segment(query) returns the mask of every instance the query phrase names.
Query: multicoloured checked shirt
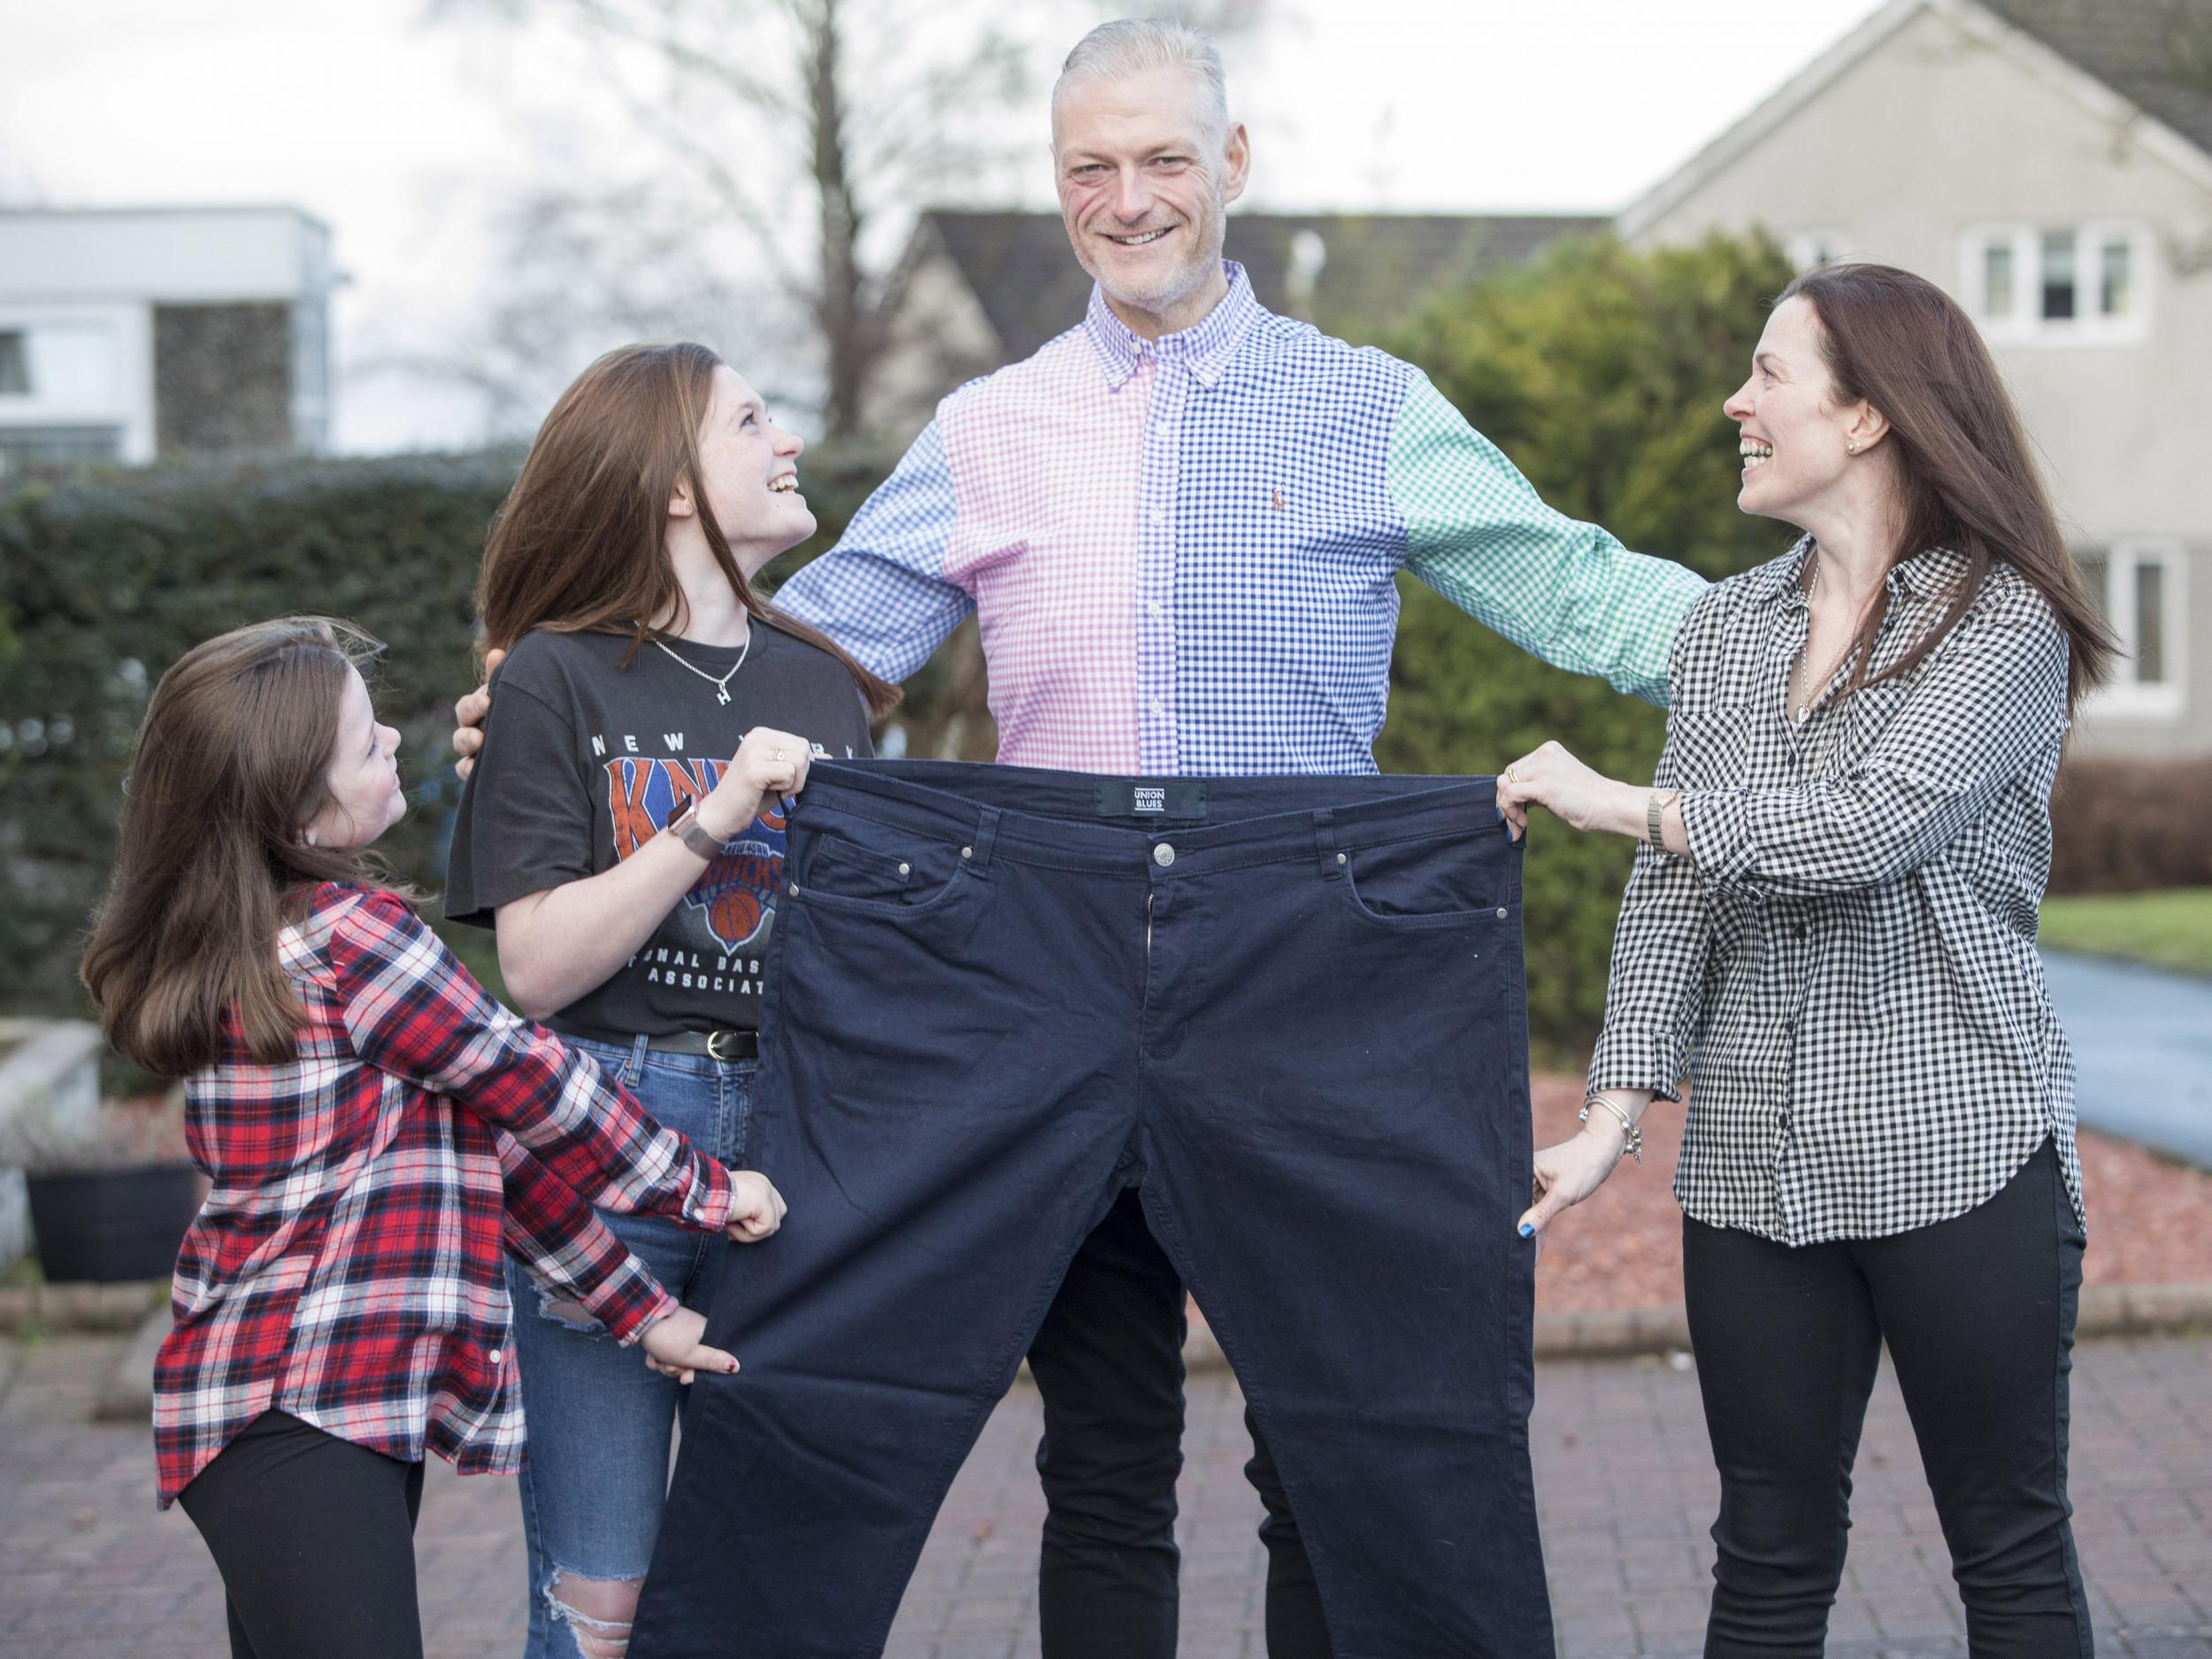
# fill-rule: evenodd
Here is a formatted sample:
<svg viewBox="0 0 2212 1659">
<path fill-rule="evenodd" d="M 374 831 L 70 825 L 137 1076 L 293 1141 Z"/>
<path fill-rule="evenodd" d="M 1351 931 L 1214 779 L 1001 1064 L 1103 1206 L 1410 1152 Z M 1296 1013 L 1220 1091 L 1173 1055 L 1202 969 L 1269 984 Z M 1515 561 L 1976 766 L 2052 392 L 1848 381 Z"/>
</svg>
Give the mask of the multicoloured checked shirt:
<svg viewBox="0 0 2212 1659">
<path fill-rule="evenodd" d="M 1410 365 L 1372 349 L 1356 349 L 1260 306 L 1240 267 L 1228 264 L 1229 295 L 1194 327 L 1152 342 L 1126 329 L 1094 288 L 1087 319 L 1032 357 L 955 392 L 830 552 L 790 579 L 777 600 L 892 680 L 912 674 L 971 610 L 978 612 L 1004 762 L 1127 775 L 1373 772 L 1372 743 L 1384 721 L 1402 567 L 1536 656 L 1660 702 L 1675 628 L 1707 584 L 1684 567 L 1630 553 L 1601 528 L 1564 518 Z"/>
<path fill-rule="evenodd" d="M 283 932 L 279 956 L 307 1012 L 294 1059 L 273 1065 L 250 1057 L 234 1019 L 227 1022 L 219 1060 L 187 1080 L 188 1128 L 194 1157 L 214 1184 L 180 1250 L 173 1290 L 173 1330 L 156 1358 L 154 1415 L 160 1503 L 165 1507 L 256 1416 L 278 1408 L 342 1439 L 410 1462 L 434 1449 L 467 1473 L 518 1467 L 524 1428 L 500 1256 L 503 1243 L 544 1284 L 584 1304 L 626 1343 L 677 1304 L 590 1210 L 649 1210 L 718 1230 L 730 1206 L 727 1172 L 651 1118 L 592 1063 L 493 1002 L 411 909 L 391 894 L 326 883 L 302 923 Z"/>
</svg>

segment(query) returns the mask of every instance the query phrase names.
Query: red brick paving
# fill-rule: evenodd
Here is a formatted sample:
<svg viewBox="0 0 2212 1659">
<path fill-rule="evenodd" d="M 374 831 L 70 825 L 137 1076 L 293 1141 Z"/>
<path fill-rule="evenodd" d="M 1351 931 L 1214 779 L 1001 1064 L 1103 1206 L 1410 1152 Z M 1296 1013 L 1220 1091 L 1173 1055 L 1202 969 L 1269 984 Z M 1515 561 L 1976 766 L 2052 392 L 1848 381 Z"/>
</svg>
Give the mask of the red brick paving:
<svg viewBox="0 0 2212 1659">
<path fill-rule="evenodd" d="M 224 1653 L 219 1583 L 182 1513 L 152 1509 L 150 1438 L 142 1428 L 90 1423 L 87 1405 L 128 1343 L 119 1335 L 0 1343 L 0 1652 L 13 1659 L 210 1659 Z M 1715 1492 L 1694 1373 L 1665 1361 L 1546 1363 L 1532 1432 L 1561 1659 L 1692 1659 L 1700 1650 Z M 2212 1564 L 2212 1340 L 2170 1340 L 2085 1344 L 2077 1356 L 2073 1494 L 2080 1551 L 2105 1659 L 2212 1659 L 2212 1604 L 2203 1586 Z M 1030 1459 L 1038 1423 L 1035 1394 L 1022 1386 L 995 1412 L 941 1514 L 894 1632 L 889 1659 L 1011 1659 L 1033 1655 L 1035 1532 L 1043 1510 Z M 1858 1474 L 1852 1556 L 1828 1651 L 1832 1659 L 1962 1659 L 1965 1650 L 1942 1547 L 1901 1402 L 1886 1376 L 1870 1413 Z M 1253 1533 L 1258 1509 L 1240 1473 L 1247 1449 L 1233 1380 L 1218 1372 L 1194 1378 L 1184 1487 L 1185 1606 L 1181 1659 L 1260 1659 L 1261 1553 Z M 511 1484 L 492 1477 L 462 1480 L 434 1462 L 419 1543 L 430 1659 L 509 1659 L 519 1651 L 522 1565 Z"/>
<path fill-rule="evenodd" d="M 1680 1302 L 1680 1212 L 1671 1194 L 1684 1108 L 1661 1100 L 1645 1118 L 1645 1163 L 1618 1169 L 1596 1194 L 1553 1225 L 1538 1265 L 1538 1306 L 1540 1312 L 1572 1312 L 1660 1306 Z M 2212 1281 L 2212 1174 L 2162 1158 L 2138 1146 L 2085 1131 L 2079 1138 L 2089 1217 L 2086 1283 L 2171 1285 Z M 1540 1073 L 1532 1087 L 1537 1147 L 1553 1144 L 1577 1133 L 1576 1114 L 1585 1095 L 1580 1078 Z"/>
</svg>

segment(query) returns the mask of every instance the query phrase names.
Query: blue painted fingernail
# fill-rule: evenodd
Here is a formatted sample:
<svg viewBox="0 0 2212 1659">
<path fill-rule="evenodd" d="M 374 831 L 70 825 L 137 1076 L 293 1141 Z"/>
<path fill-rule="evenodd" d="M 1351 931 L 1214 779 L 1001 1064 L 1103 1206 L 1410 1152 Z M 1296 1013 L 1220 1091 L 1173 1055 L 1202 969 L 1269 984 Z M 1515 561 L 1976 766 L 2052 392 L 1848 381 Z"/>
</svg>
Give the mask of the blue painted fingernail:
<svg viewBox="0 0 2212 1659">
<path fill-rule="evenodd" d="M 1525 1238 L 1532 1237 L 1534 1230 L 1532 1225 L 1525 1222 L 1520 1225 L 1518 1231 L 1521 1236 Z"/>
</svg>

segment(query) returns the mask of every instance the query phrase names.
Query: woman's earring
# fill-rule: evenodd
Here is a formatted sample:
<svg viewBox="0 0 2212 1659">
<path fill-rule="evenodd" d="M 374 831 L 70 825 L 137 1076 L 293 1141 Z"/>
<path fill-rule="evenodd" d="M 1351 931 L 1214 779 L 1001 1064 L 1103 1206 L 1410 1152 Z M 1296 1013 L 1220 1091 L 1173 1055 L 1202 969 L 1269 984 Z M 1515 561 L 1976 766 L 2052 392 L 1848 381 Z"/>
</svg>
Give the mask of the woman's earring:
<svg viewBox="0 0 2212 1659">
<path fill-rule="evenodd" d="M 1847 453 L 1856 455 L 1859 446 L 1855 441 L 1847 443 Z"/>
</svg>

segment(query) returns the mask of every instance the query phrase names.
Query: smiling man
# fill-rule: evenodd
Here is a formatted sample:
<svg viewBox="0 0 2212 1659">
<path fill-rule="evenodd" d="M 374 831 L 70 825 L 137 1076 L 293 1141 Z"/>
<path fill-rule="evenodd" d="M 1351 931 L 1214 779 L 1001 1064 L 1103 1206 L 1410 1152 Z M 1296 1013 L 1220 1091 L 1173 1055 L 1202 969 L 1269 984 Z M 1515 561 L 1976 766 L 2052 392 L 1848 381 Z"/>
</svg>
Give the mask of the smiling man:
<svg viewBox="0 0 2212 1659">
<path fill-rule="evenodd" d="M 955 392 L 833 549 L 785 585 L 778 601 L 893 680 L 912 674 L 971 611 L 979 613 L 1003 763 L 1127 778 L 1257 778 L 1374 773 L 1403 568 L 1544 660 L 1658 702 L 1675 628 L 1706 584 L 1686 569 L 1629 553 L 1601 529 L 1556 514 L 1413 366 L 1268 312 L 1223 250 L 1225 210 L 1245 189 L 1252 158 L 1211 42 L 1179 24 L 1134 19 L 1102 26 L 1071 52 L 1053 95 L 1053 162 L 1072 250 L 1096 283 L 1086 318 L 1032 357 Z M 1277 1659 L 1417 1654 L 1529 1655 L 1551 1649 L 1527 1465 L 1529 1258 L 1509 1236 L 1460 1280 L 1447 1263 L 1467 1213 L 1391 1202 L 1386 1128 L 1370 1167 L 1343 1169 L 1344 1206 L 1384 1231 L 1432 1230 L 1433 1269 L 1412 1275 L 1361 1258 L 1359 1228 L 1225 1339 L 1233 1359 L 1305 1354 L 1245 1374 L 1255 1412 L 1252 1478 L 1266 1505 L 1268 1646 Z M 1018 1331 L 945 1328 L 942 1342 L 1027 1356 L 1045 1406 L 1041 1619 L 1046 1659 L 1168 1659 L 1176 1647 L 1183 1272 L 1208 1294 L 1210 1263 L 1192 1258 L 1146 1189 L 1148 1139 L 1133 1133 L 1051 1297 Z M 794 1455 L 821 1483 L 754 1493 L 710 1442 L 694 1455 L 695 1408 L 637 1632 L 641 1654 L 678 1653 L 730 1609 L 780 1655 L 874 1652 L 966 1440 L 911 1400 L 825 1390 Z M 998 1270 L 928 1257 L 895 1228 L 811 1246 L 795 1200 L 788 1248 L 835 1250 L 836 1271 L 902 1276 L 910 1307 L 953 1276 Z M 908 1486 L 837 1449 L 851 1409 L 909 1411 L 933 1448 Z M 1479 1130 L 1525 1203 L 1527 1127 L 1517 1013 L 1487 1010 L 1520 1120 Z M 826 1289 L 807 1313 L 826 1353 L 877 1350 L 887 1337 Z M 1258 1088 L 1229 1108 L 1256 1152 L 1301 1133 Z M 1386 1347 L 1338 1353 L 1366 1307 L 1404 1294 L 1403 1330 Z M 1507 1355 L 1505 1383 L 1468 1405 L 1455 1342 Z M 1440 1102 L 1449 1157 L 1476 1134 Z M 1282 1471 L 1256 1431 L 1265 1421 L 1281 1440 Z M 810 1121 L 810 1154 L 841 1130 Z"/>
</svg>

